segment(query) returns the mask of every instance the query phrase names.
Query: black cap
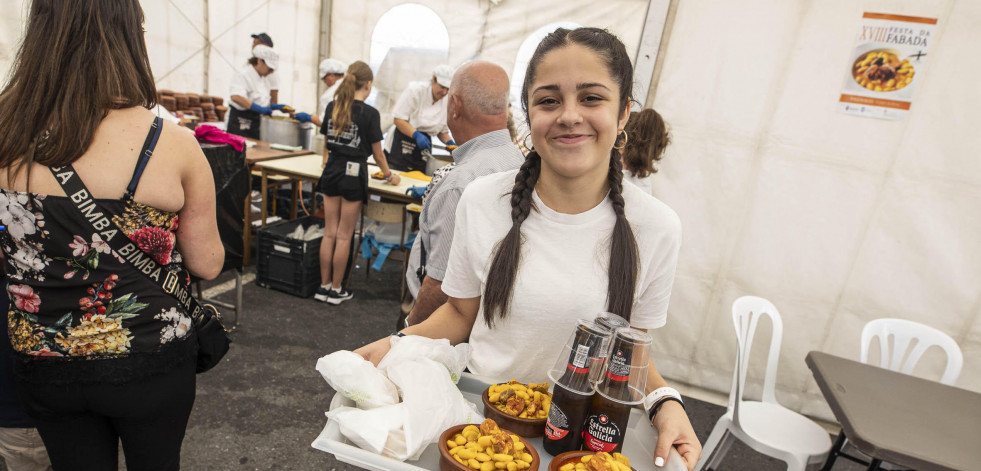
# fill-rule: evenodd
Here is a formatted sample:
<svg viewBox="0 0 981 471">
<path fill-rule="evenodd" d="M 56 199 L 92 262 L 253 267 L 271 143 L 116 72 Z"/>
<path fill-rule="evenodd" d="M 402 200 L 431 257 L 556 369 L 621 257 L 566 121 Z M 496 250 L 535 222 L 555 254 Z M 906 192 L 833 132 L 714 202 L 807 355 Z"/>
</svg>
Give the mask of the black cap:
<svg viewBox="0 0 981 471">
<path fill-rule="evenodd" d="M 273 42 L 270 36 L 264 32 L 261 33 L 253 34 L 250 37 L 258 39 L 262 43 L 270 47 L 273 47 Z"/>
</svg>

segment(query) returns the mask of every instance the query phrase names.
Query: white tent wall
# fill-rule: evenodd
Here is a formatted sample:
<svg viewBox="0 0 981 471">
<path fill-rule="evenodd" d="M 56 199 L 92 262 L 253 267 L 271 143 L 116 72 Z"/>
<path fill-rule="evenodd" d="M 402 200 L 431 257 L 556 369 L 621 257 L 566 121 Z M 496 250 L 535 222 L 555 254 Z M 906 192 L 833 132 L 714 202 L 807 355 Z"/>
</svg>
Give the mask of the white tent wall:
<svg viewBox="0 0 981 471">
<path fill-rule="evenodd" d="M 807 352 L 817 349 L 857 360 L 862 326 L 879 317 L 898 317 L 926 323 L 949 333 L 962 347 L 966 363 L 957 386 L 981 392 L 981 166 L 977 111 L 981 93 L 972 77 L 981 72 L 981 63 L 963 60 L 964 46 L 980 42 L 981 2 L 957 0 L 829 1 L 745 0 L 678 1 L 670 36 L 662 46 L 664 56 L 653 104 L 670 125 L 673 138 L 654 183 L 655 194 L 678 212 L 684 227 L 684 240 L 667 326 L 654 332 L 659 368 L 670 378 L 718 392 L 729 392 L 736 345 L 729 306 L 738 296 L 750 294 L 771 298 L 783 316 L 784 332 L 777 395 L 786 406 L 825 418 L 832 417 L 803 360 Z M 837 103 L 863 11 L 939 18 L 929 51 L 929 69 L 919 79 L 908 118 L 896 122 L 837 113 Z M 944 365 L 943 356 L 929 354 L 917 372 L 936 379 Z M 753 349 L 759 354 L 768 347 L 768 336 L 761 333 Z M 758 354 L 751 373 L 762 379 L 764 359 Z"/>
<path fill-rule="evenodd" d="M 1 0 L 0 5 L 0 83 L 5 85 L 19 45 L 28 13 L 26 0 Z"/>
<path fill-rule="evenodd" d="M 203 93 L 206 85 L 206 68 L 204 52 L 205 44 L 206 18 L 205 14 L 206 2 L 202 0 L 187 0 L 180 2 L 174 2 L 163 0 L 145 0 L 141 2 L 145 18 L 144 24 L 147 50 L 158 89 L 169 89 L 179 92 Z"/>
<path fill-rule="evenodd" d="M 228 86 L 235 73 L 244 66 L 251 55 L 252 33 L 265 32 L 271 36 L 274 42 L 274 49 L 281 55 L 278 73 L 280 83 L 279 102 L 290 104 L 301 111 L 316 112 L 318 75 L 318 47 L 320 24 L 320 2 L 307 0 L 208 0 L 211 37 L 213 47 L 210 60 L 209 93 L 228 98 Z"/>
<path fill-rule="evenodd" d="M 317 104 L 317 73 L 321 2 L 305 0 L 140 0 L 145 14 L 146 43 L 157 87 L 181 92 L 206 93 L 228 99 L 229 84 L 236 71 L 245 65 L 251 55 L 252 33 L 266 32 L 273 38 L 276 50 L 280 55 L 280 102 L 292 104 L 300 110 L 315 111 Z M 24 0 L 1 0 L 0 5 L 0 69 L 4 77 L 10 68 L 25 26 L 28 2 Z M 205 38 L 211 36 L 211 47 L 206 49 L 207 42 Z"/>
<path fill-rule="evenodd" d="M 510 75 L 519 49 L 526 37 L 541 27 L 562 21 L 607 28 L 616 33 L 625 43 L 631 56 L 635 54 L 639 43 L 648 2 L 644 0 L 610 0 L 583 8 L 582 4 L 565 0 L 538 0 L 533 2 L 513 0 L 503 0 L 496 4 L 487 0 L 419 0 L 412 2 L 432 9 L 444 23 L 449 33 L 450 39 L 448 63 L 455 67 L 468 60 L 478 58 L 500 64 Z M 355 60 L 366 60 L 370 55 L 372 34 L 378 19 L 393 7 L 407 3 L 403 0 L 360 0 L 362 1 L 332 2 L 329 56 L 349 63 Z M 408 80 L 427 80 L 432 71 L 427 68 Z M 389 110 L 382 108 L 383 126 L 388 124 Z M 388 91 L 394 96 L 398 96 L 402 89 Z"/>
</svg>

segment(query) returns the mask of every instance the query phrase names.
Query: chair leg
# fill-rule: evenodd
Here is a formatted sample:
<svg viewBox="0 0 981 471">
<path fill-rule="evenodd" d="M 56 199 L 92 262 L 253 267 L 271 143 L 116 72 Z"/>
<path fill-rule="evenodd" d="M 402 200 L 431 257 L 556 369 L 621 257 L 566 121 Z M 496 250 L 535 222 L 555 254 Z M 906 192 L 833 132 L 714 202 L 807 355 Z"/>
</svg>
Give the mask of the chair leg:
<svg viewBox="0 0 981 471">
<path fill-rule="evenodd" d="M 243 285 L 242 280 L 243 274 L 241 268 L 236 270 L 235 278 L 236 282 L 236 305 L 235 314 L 236 312 L 235 321 L 233 326 L 237 326 L 239 322 L 241 312 L 244 306 L 243 301 Z"/>
<path fill-rule="evenodd" d="M 883 462 L 879 459 L 872 459 L 872 460 L 868 468 L 867 467 L 868 471 L 875 471 L 879 470 L 882 463 Z"/>
<path fill-rule="evenodd" d="M 842 429 L 835 441 L 821 470 L 822 471 L 831 471 L 838 456 L 841 452 L 846 440 L 846 437 Z"/>
<path fill-rule="evenodd" d="M 731 435 L 728 428 L 729 422 L 723 417 L 717 422 L 710 435 L 703 446 L 702 454 L 701 458 L 696 465 L 695 470 L 700 471 L 711 469 L 721 458 L 728 450 Z"/>
</svg>

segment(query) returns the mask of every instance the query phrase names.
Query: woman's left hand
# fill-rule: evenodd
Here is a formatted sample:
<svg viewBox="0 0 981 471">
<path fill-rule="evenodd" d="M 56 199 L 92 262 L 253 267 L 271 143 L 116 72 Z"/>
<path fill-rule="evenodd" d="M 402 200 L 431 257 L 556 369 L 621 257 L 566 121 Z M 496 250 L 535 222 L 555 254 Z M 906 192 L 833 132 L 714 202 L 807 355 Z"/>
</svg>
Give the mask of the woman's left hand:
<svg viewBox="0 0 981 471">
<path fill-rule="evenodd" d="M 662 467 L 667 461 L 669 452 L 673 446 L 683 458 L 689 471 L 693 471 L 701 455 L 702 447 L 695 434 L 684 408 L 678 402 L 670 401 L 661 406 L 654 418 L 653 424 L 658 431 L 658 439 L 655 450 L 655 466 L 660 458 Z"/>
</svg>

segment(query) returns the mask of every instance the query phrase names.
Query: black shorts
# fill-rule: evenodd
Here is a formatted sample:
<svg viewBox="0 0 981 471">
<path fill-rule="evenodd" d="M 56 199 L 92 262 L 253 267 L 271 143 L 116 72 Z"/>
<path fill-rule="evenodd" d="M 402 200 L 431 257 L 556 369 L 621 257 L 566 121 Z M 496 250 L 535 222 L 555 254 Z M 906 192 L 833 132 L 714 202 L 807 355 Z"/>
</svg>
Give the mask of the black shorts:
<svg viewBox="0 0 981 471">
<path fill-rule="evenodd" d="M 317 184 L 316 191 L 327 196 L 339 196 L 349 201 L 357 201 L 366 202 L 368 194 L 368 181 L 367 162 L 363 160 L 348 160 L 340 156 L 331 156 L 328 161 Z M 348 162 L 358 165 L 358 176 L 348 175 Z"/>
</svg>

